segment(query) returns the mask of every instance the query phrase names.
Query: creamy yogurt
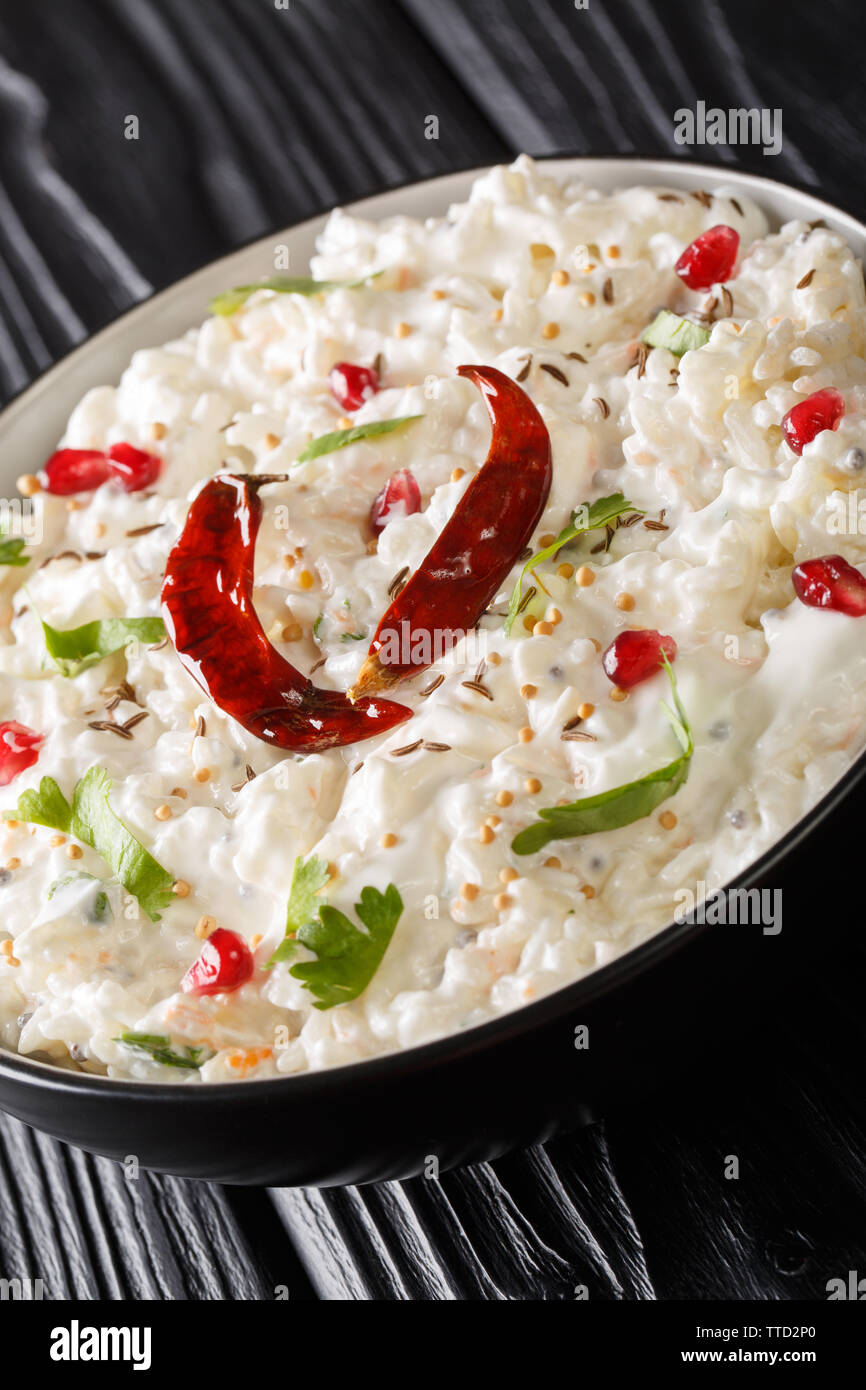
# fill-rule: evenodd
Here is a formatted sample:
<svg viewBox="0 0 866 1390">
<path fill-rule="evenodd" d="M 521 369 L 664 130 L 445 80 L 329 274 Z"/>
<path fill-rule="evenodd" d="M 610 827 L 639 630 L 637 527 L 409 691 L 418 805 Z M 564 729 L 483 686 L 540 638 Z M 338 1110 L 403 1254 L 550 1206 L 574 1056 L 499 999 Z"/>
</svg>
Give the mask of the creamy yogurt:
<svg viewBox="0 0 866 1390">
<path fill-rule="evenodd" d="M 101 448 L 123 440 L 162 456 L 162 475 L 148 494 L 127 494 L 107 484 L 68 508 L 64 497 L 39 497 L 43 534 L 26 569 L 0 567 L 0 714 L 47 735 L 37 764 L 0 791 L 1 811 L 47 774 L 66 792 L 95 763 L 113 778 L 112 808 L 166 870 L 190 889 L 152 923 L 116 883 L 101 884 L 108 906 L 98 921 L 89 879 L 49 892 L 70 870 L 70 839 L 19 822 L 1 827 L 0 922 L 12 945 L 0 959 L 0 1042 L 11 1050 L 114 1076 L 189 1083 L 257 1078 L 346 1063 L 455 1032 L 536 999 L 634 947 L 672 919 L 679 889 L 719 886 L 773 844 L 836 781 L 865 743 L 866 622 L 806 607 L 793 597 L 792 566 L 829 551 L 866 563 L 866 540 L 855 528 L 839 531 L 861 479 L 852 450 L 866 447 L 866 322 L 862 269 L 839 235 L 795 221 L 772 233 L 759 206 L 720 185 L 707 198 L 646 186 L 603 195 L 574 182 L 558 183 L 525 158 L 478 178 L 468 201 L 440 220 L 372 223 L 337 209 L 322 234 L 311 270 L 317 279 L 355 280 L 383 270 L 360 287 L 307 297 L 259 291 L 232 317 L 214 317 L 166 347 L 137 352 L 118 385 L 91 390 L 69 419 L 64 446 Z M 473 640 L 393 693 L 414 712 L 411 722 L 368 742 L 301 758 L 267 747 L 212 704 L 184 671 L 171 644 L 114 656 L 69 679 L 47 657 L 39 620 L 67 629 L 97 618 L 157 616 L 165 564 L 195 493 L 217 471 L 290 474 L 267 490 L 256 561 L 256 606 L 271 641 L 323 687 L 346 691 L 356 677 L 398 572 L 417 568 L 485 459 L 491 432 L 479 391 L 454 373 L 465 362 L 491 364 L 521 382 L 543 417 L 553 445 L 553 485 L 532 545 L 561 530 L 579 504 L 620 491 L 645 514 L 602 548 L 590 532 L 540 570 L 529 616 L 562 615 L 546 636 L 502 625 L 517 565 Z M 625 626 L 655 628 L 677 639 L 677 683 L 696 741 L 688 781 L 659 811 L 630 825 L 516 856 L 510 842 L 545 807 L 619 786 L 669 762 L 678 752 L 658 701 L 670 695 L 663 673 L 615 700 L 598 655 Z M 357 1000 L 321 1011 L 288 962 L 261 969 L 283 938 L 294 859 L 314 853 L 333 867 L 325 899 L 352 917 L 362 887 L 397 885 L 405 908 L 379 969 Z M 353 423 L 420 414 L 412 426 L 297 464 L 310 439 L 346 425 L 327 383 L 335 361 L 370 363 L 380 354 L 382 389 L 352 416 Z M 239 991 L 200 998 L 180 991 L 180 980 L 201 949 L 203 917 L 240 934 L 253 946 L 257 971 Z M 727 301 L 687 289 L 672 269 L 684 246 L 718 222 L 740 233 L 740 263 Z M 637 339 L 659 307 L 707 315 L 709 342 L 679 359 L 658 347 L 636 366 Z M 798 399 L 829 385 L 845 395 L 845 419 L 794 456 L 779 424 Z M 423 510 L 393 517 L 372 546 L 370 505 L 392 472 L 405 467 L 418 479 Z M 199 1069 L 173 1069 L 116 1040 L 130 1030 L 202 1050 Z M 91 725 L 148 711 L 128 741 Z M 106 863 L 86 846 L 71 867 L 107 880 Z M 581 727 L 594 741 L 563 741 L 562 728 L 588 705 Z M 482 660 L 490 701 L 465 686 Z M 448 749 L 393 755 L 417 738 Z M 130 694 L 105 713 L 123 680 Z"/>
</svg>

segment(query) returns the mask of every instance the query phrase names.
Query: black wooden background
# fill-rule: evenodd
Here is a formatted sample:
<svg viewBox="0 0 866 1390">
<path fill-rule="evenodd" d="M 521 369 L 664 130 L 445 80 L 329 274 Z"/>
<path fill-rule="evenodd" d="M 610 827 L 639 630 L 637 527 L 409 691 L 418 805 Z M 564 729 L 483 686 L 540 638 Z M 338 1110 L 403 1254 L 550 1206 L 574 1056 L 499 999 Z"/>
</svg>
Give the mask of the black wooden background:
<svg viewBox="0 0 866 1390">
<path fill-rule="evenodd" d="M 70 346 L 132 302 L 248 238 L 389 184 L 510 157 L 517 152 L 687 154 L 797 182 L 864 216 L 866 6 L 856 0 L 590 0 L 586 9 L 557 0 L 288 0 L 0 0 L 0 395 L 6 399 Z M 128 1182 L 118 1167 L 56 1144 L 0 1116 L 0 1278 L 41 1278 L 53 1299 L 270 1299 L 281 1285 L 296 1299 L 570 1299 L 581 1283 L 595 1299 L 824 1298 L 827 1279 L 865 1272 L 862 947 L 820 971 L 740 1046 L 723 1037 L 683 1040 L 692 1068 L 668 1079 L 644 1106 L 532 1151 L 428 1181 L 325 1192 L 220 1188 L 146 1175 Z M 772 158 L 753 148 L 684 150 L 673 143 L 673 112 L 698 102 L 782 110 L 784 151 Z M 860 886 L 843 866 L 827 880 L 828 912 L 860 913 Z M 727 1155 L 740 1157 L 739 1180 L 723 1176 Z M 427 116 L 439 117 L 438 140 L 424 138 Z M 123 137 L 128 116 L 139 118 L 138 140 Z"/>
</svg>

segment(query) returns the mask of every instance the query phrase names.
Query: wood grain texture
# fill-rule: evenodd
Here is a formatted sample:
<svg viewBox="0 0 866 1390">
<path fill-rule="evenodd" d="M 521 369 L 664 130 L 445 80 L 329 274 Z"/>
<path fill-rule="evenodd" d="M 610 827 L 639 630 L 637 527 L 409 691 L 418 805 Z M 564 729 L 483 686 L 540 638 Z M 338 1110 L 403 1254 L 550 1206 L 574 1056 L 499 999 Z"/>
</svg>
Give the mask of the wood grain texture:
<svg viewBox="0 0 866 1390">
<path fill-rule="evenodd" d="M 0 1 L 0 397 L 6 398 L 93 328 L 147 293 L 252 236 L 392 183 L 531 152 L 684 154 L 804 183 L 863 216 L 866 198 L 859 174 L 866 127 L 860 89 L 866 10 L 841 0 L 773 6 L 743 0 L 591 0 L 587 11 L 553 0 L 292 0 L 286 11 L 267 0 L 70 0 Z M 830 978 L 807 981 L 787 1012 L 774 1012 L 743 1049 L 720 1040 L 700 1065 L 663 1080 L 645 1106 L 538 1149 L 435 1179 L 326 1192 L 233 1190 L 146 1175 L 130 1180 L 117 1165 L 73 1151 L 0 1117 L 0 1278 L 43 1278 L 49 1298 L 267 1300 L 284 1288 L 291 1298 L 508 1301 L 572 1299 L 584 1287 L 592 1299 L 821 1298 L 828 1278 L 866 1267 L 865 1116 L 860 1076 L 862 948 Z M 673 112 L 702 99 L 709 105 L 782 108 L 785 145 L 774 159 L 753 148 L 683 150 L 673 143 Z M 127 117 L 138 117 L 139 139 L 123 138 Z M 724 1177 L 729 1156 L 739 1158 L 740 1178 Z M 438 140 L 424 138 L 430 115 L 439 120 Z M 842 909 L 855 889 L 841 880 Z"/>
</svg>

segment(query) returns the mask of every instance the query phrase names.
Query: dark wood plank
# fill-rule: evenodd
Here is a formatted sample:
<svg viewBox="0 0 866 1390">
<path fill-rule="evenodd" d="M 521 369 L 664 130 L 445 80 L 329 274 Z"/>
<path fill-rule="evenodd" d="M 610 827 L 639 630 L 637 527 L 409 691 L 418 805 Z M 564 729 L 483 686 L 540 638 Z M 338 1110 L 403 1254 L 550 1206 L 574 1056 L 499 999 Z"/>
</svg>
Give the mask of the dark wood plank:
<svg viewBox="0 0 866 1390">
<path fill-rule="evenodd" d="M 866 110 L 861 98 L 862 55 L 866 46 L 866 10 L 842 0 L 827 0 L 827 4 L 757 5 L 748 0 L 667 0 L 663 6 L 628 0 L 579 8 L 559 0 L 538 0 L 529 8 L 519 0 L 442 0 L 433 7 L 424 0 L 400 0 L 437 53 L 477 96 L 487 120 L 515 152 L 635 153 L 696 158 L 809 185 L 857 213 L 866 209 L 866 194 L 854 173 L 866 138 Z M 767 156 L 753 146 L 687 148 L 674 144 L 674 112 L 700 100 L 709 106 L 781 109 L 783 142 L 781 154 Z"/>
<path fill-rule="evenodd" d="M 264 1193 L 233 1203 L 238 1193 L 211 1185 L 141 1173 L 135 1178 L 121 1166 L 63 1146 L 2 1115 L 0 1129 L 0 1278 L 42 1279 L 45 1299 L 273 1300 L 277 1286 L 285 1285 L 293 1299 L 309 1297 L 310 1287 L 290 1245 L 274 1238 L 279 1228 L 270 1215 L 271 1234 L 265 1243 L 249 1238 L 261 1230 L 261 1217 L 252 1208 L 265 1205 Z"/>
<path fill-rule="evenodd" d="M 65 266 L 67 292 L 88 328 L 147 289 L 142 276 L 158 287 L 256 235 L 387 185 L 501 157 L 506 148 L 394 1 L 340 0 L 339 4 L 294 0 L 287 11 L 260 0 L 220 0 L 203 13 L 183 0 L 71 0 L 56 6 L 42 1 L 1 19 L 3 47 L 14 73 L 0 80 L 0 118 L 11 123 L 2 169 L 16 207 L 52 267 Z M 84 194 L 90 215 L 91 246 L 82 245 L 85 208 L 73 209 L 71 188 Z M 115 277 L 120 247 L 129 248 L 138 272 Z M 425 139 L 426 115 L 440 116 L 439 139 Z M 125 119 L 138 117 L 139 139 L 124 139 Z M 66 192 L 58 199 L 54 168 L 61 170 Z M 104 230 L 95 237 L 93 217 Z"/>
</svg>

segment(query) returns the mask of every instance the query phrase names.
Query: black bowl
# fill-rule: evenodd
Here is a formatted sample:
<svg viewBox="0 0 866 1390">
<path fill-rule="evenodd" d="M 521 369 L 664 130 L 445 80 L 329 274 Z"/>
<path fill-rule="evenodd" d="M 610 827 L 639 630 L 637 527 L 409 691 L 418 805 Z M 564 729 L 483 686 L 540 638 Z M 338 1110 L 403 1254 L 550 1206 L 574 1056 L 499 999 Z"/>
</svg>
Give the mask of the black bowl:
<svg viewBox="0 0 866 1390">
<path fill-rule="evenodd" d="M 693 1063 L 705 1044 L 767 1014 L 773 996 L 784 996 L 798 968 L 829 956 L 832 939 L 847 928 L 846 914 L 827 908 L 834 863 L 857 863 L 855 796 L 866 774 L 865 753 L 813 811 L 727 887 L 783 889 L 784 919 L 780 935 L 763 935 L 760 926 L 671 926 L 613 963 L 511 1014 L 437 1042 L 331 1070 L 257 1082 L 169 1086 L 111 1079 L 60 1069 L 0 1050 L 0 1106 L 30 1125 L 87 1150 L 121 1160 L 132 1155 L 146 1168 L 223 1182 L 326 1185 L 397 1178 L 492 1158 L 515 1146 L 539 1142 L 668 1082 L 685 1061 Z M 10 460 L 47 455 L 85 388 L 109 377 L 129 354 L 129 339 L 160 342 L 195 319 L 189 303 L 205 302 L 218 288 L 254 278 L 257 249 L 273 241 L 267 237 L 128 312 L 28 388 L 0 418 L 0 447 Z M 780 216 L 826 217 L 856 245 L 866 245 L 866 229 L 812 196 L 773 182 L 685 161 L 584 160 L 587 181 L 597 181 L 600 167 L 611 165 L 619 183 L 653 179 L 688 188 L 717 179 L 751 191 Z M 432 182 L 444 207 L 455 194 L 452 175 Z M 575 1046 L 578 1026 L 588 1029 L 588 1047 Z M 384 212 L 375 198 L 363 215 L 378 216 Z M 309 240 L 316 228 L 313 222 L 296 229 Z"/>
<path fill-rule="evenodd" d="M 134 1155 L 144 1168 L 237 1184 L 328 1185 L 400 1178 L 480 1161 L 591 1121 L 613 1104 L 641 1096 L 664 1082 L 716 1035 L 729 1039 L 784 995 L 802 962 L 820 962 L 847 927 L 845 916 L 827 911 L 834 866 L 857 862 L 852 821 L 853 804 L 866 776 L 865 753 L 811 813 L 728 887 L 782 890 L 782 931 L 766 936 L 760 926 L 673 924 L 643 945 L 576 983 L 494 1021 L 434 1043 L 342 1067 L 280 1079 L 210 1085 L 156 1085 L 69 1072 L 0 1051 L 0 1105 L 23 1121 L 75 1145 L 120 1160 Z M 576 1046 L 576 1028 L 588 1029 L 588 1046 Z"/>
</svg>

